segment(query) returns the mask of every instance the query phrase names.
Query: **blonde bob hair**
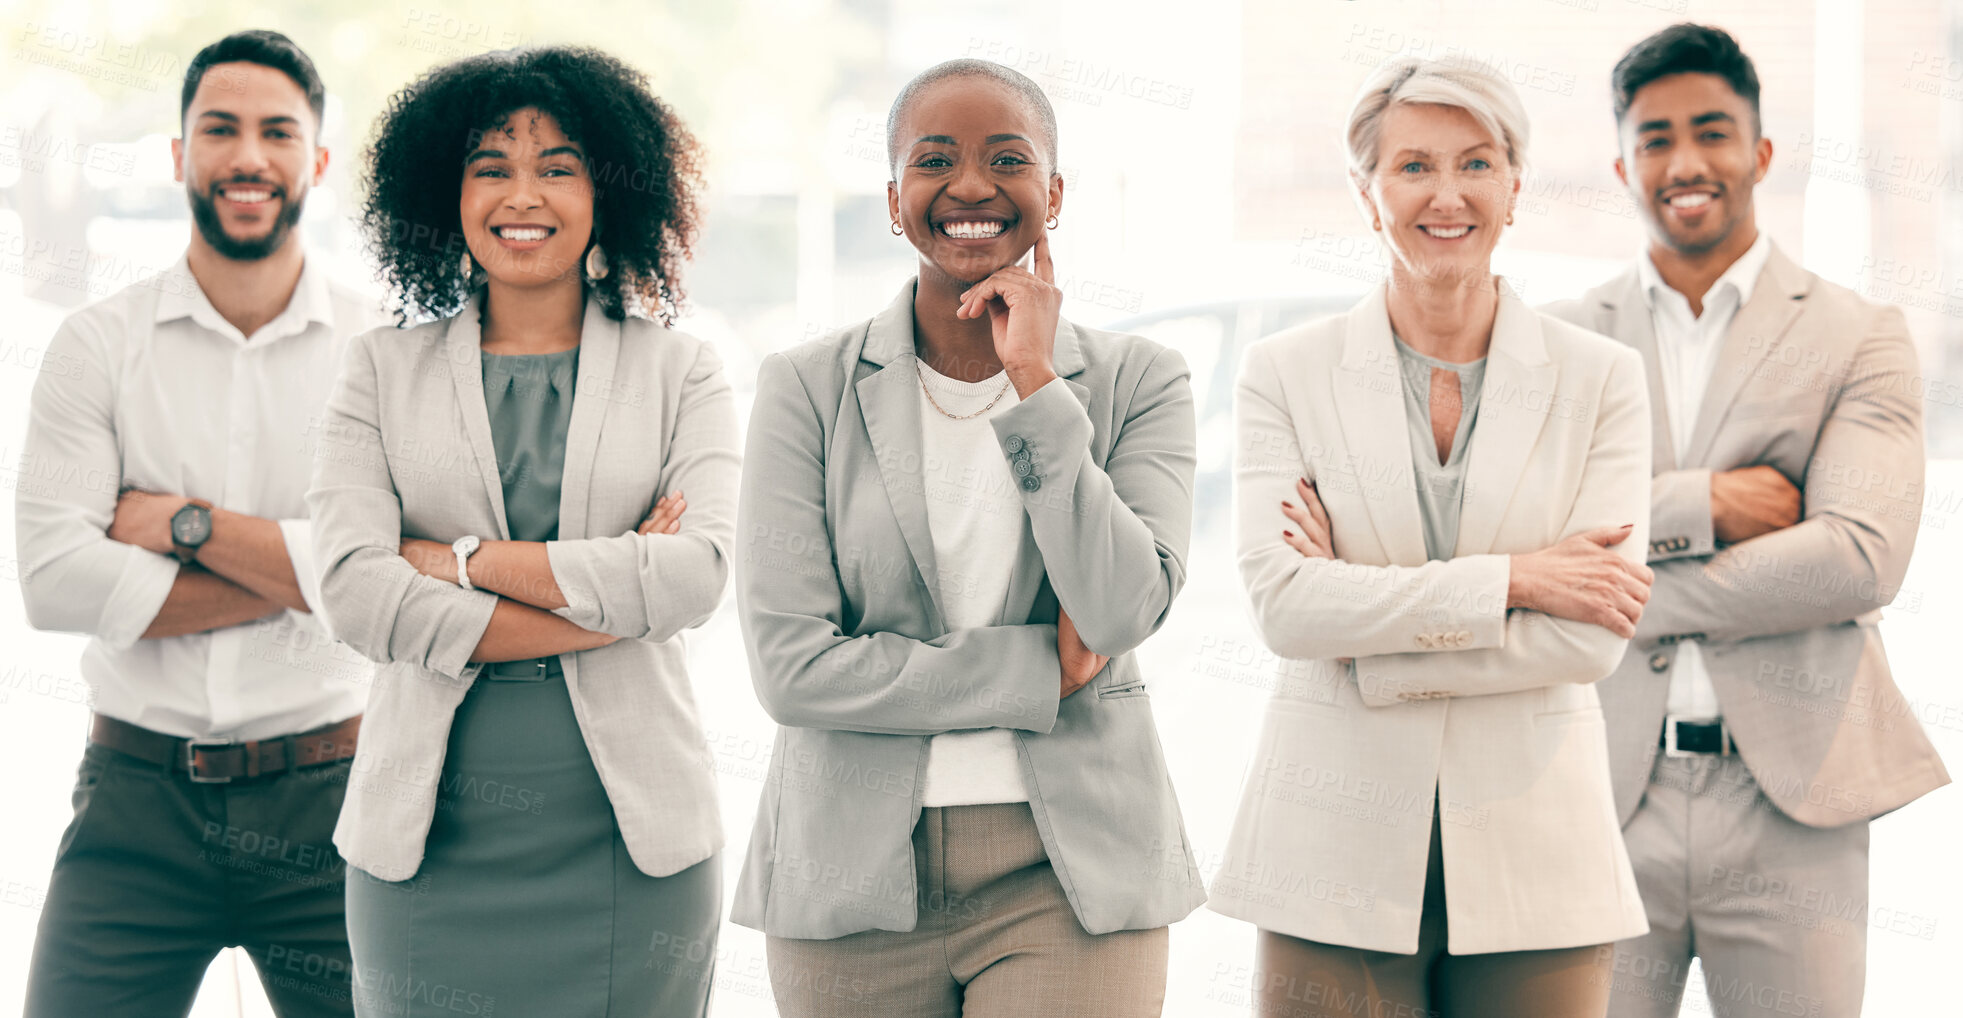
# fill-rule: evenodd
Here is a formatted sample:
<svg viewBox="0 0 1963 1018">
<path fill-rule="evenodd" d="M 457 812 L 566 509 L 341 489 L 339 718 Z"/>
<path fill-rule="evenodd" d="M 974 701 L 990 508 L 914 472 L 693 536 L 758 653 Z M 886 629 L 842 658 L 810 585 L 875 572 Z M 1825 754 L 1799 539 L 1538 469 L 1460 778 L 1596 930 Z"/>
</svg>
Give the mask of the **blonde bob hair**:
<svg viewBox="0 0 1963 1018">
<path fill-rule="evenodd" d="M 1529 134 L 1528 121 L 1518 93 L 1498 70 L 1487 64 L 1461 57 L 1433 58 L 1402 57 L 1387 62 L 1374 70 L 1359 91 L 1346 124 L 1347 156 L 1350 172 L 1361 182 L 1377 171 L 1379 141 L 1384 114 L 1396 104 L 1433 104 L 1464 109 L 1504 147 L 1510 169 L 1517 175 L 1525 170 Z"/>
</svg>

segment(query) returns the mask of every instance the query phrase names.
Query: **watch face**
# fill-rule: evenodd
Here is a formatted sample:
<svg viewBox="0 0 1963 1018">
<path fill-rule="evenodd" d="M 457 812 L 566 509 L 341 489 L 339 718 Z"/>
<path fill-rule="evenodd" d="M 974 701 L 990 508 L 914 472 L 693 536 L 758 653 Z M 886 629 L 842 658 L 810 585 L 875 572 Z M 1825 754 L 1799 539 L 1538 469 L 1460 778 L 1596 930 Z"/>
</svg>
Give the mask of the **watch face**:
<svg viewBox="0 0 1963 1018">
<path fill-rule="evenodd" d="M 210 513 L 201 506 L 188 505 L 173 515 L 171 522 L 171 534 L 174 542 L 181 545 L 194 546 L 200 545 L 210 536 Z"/>
</svg>

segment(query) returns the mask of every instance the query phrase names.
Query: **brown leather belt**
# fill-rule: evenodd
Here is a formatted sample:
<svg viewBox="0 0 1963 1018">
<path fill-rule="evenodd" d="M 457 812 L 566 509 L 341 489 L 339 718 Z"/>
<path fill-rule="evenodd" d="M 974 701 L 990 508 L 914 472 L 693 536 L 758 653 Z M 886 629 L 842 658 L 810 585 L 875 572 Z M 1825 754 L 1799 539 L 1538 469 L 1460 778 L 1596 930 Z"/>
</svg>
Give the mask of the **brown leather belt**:
<svg viewBox="0 0 1963 1018">
<path fill-rule="evenodd" d="M 93 717 L 89 741 L 174 771 L 185 772 L 193 783 L 228 783 L 236 779 L 259 777 L 336 762 L 354 756 L 361 716 L 298 734 L 244 742 L 222 739 L 189 739 L 170 736 L 97 713 Z"/>
</svg>

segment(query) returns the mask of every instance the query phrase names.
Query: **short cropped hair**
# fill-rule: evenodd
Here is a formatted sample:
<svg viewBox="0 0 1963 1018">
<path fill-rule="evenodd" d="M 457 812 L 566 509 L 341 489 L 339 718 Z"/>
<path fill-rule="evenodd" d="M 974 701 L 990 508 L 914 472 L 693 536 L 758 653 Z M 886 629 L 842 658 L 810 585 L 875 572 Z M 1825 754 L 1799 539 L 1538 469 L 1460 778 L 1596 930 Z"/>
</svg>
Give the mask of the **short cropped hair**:
<svg viewBox="0 0 1963 1018">
<path fill-rule="evenodd" d="M 1508 163 L 1517 171 L 1526 167 L 1529 131 L 1525 109 L 1516 91 L 1500 72 L 1486 64 L 1459 57 L 1429 59 L 1404 56 L 1384 63 L 1370 75 L 1356 97 L 1348 119 L 1346 138 L 1349 167 L 1358 178 L 1367 178 L 1376 171 L 1383 117 L 1392 106 L 1402 104 L 1433 104 L 1464 109 L 1505 148 Z"/>
<path fill-rule="evenodd" d="M 1754 136 L 1763 135 L 1760 108 L 1760 83 L 1753 63 L 1730 34 L 1715 27 L 1686 23 L 1669 26 L 1637 43 L 1617 62 L 1610 76 L 1614 115 L 1618 126 L 1622 123 L 1638 91 L 1660 78 L 1683 73 L 1702 73 L 1716 75 L 1747 102 L 1752 112 Z"/>
<path fill-rule="evenodd" d="M 300 87 L 315 118 L 315 128 L 319 128 L 324 117 L 325 87 L 310 57 L 288 37 L 276 31 L 256 29 L 236 32 L 207 46 L 198 52 L 186 69 L 180 104 L 180 126 L 207 71 L 216 64 L 243 62 L 265 66 L 284 73 Z"/>
<path fill-rule="evenodd" d="M 983 77 L 1004 84 L 1014 91 L 1036 116 L 1044 136 L 1040 141 L 1039 150 L 1047 157 L 1050 171 L 1056 172 L 1058 148 L 1058 129 L 1054 110 L 1047 97 L 1033 80 L 1013 69 L 993 62 L 970 58 L 947 60 L 922 72 L 903 87 L 890 108 L 886 128 L 889 170 L 897 181 L 901 145 L 898 133 L 903 115 L 927 88 L 944 80 L 957 77 Z"/>
</svg>

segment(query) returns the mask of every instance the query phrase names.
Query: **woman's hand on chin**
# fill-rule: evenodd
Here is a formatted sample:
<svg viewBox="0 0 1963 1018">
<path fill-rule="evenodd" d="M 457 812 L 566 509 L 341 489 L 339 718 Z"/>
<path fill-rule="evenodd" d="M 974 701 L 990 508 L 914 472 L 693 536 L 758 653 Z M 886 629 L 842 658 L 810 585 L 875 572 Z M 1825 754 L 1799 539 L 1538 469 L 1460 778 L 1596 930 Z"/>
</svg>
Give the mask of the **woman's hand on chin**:
<svg viewBox="0 0 1963 1018">
<path fill-rule="evenodd" d="M 1063 293 L 1055 284 L 1055 275 L 1045 234 L 1040 235 L 1033 249 L 1033 272 L 1018 265 L 1003 267 L 962 293 L 956 318 L 973 319 L 988 314 L 995 350 L 1020 398 L 1026 398 L 1056 377 L 1053 366 L 1053 352 Z"/>
</svg>

